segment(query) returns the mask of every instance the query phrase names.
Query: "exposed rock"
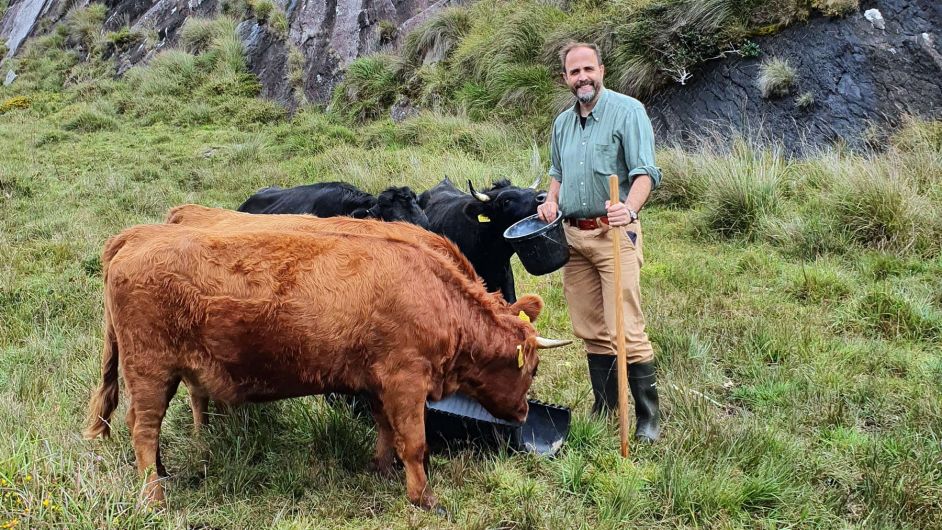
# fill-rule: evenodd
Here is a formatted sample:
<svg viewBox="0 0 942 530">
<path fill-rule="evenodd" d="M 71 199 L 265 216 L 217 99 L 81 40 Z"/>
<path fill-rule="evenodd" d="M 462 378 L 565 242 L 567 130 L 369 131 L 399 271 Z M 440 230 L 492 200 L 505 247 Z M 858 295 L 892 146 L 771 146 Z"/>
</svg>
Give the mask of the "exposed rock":
<svg viewBox="0 0 942 530">
<path fill-rule="evenodd" d="M 407 99 L 401 99 L 392 106 L 390 110 L 390 116 L 394 123 L 398 123 L 416 115 L 419 113 L 419 109 L 411 105 L 411 102 Z"/>
<path fill-rule="evenodd" d="M 287 53 L 291 46 L 296 47 L 304 58 L 304 91 L 308 101 L 327 102 L 346 66 L 358 57 L 380 49 L 379 21 L 386 21 L 398 27 L 407 24 L 409 28 L 456 0 L 275 0 L 276 6 L 285 13 L 290 27 L 286 39 L 280 38 L 252 18 L 239 24 L 239 34 L 245 44 L 250 69 L 260 77 L 264 96 L 292 106 L 291 89 L 288 84 Z M 127 24 L 134 30 L 156 33 L 157 40 L 149 45 L 138 45 L 118 56 L 116 73 L 120 75 L 133 66 L 149 59 L 162 49 L 176 43 L 179 30 L 187 18 L 195 16 L 212 16 L 219 13 L 222 0 L 104 0 L 109 9 L 104 29 L 115 30 Z M 24 40 L 38 31 L 39 22 L 48 17 L 53 23 L 72 5 L 87 5 L 88 0 L 13 0 L 0 22 L 0 39 L 5 40 L 12 56 L 20 49 Z"/>
<path fill-rule="evenodd" d="M 57 0 L 13 0 L 6 11 L 0 24 L 0 38 L 5 38 L 8 51 L 7 56 L 14 55 L 22 43 L 33 30 L 42 13 L 48 8 L 50 3 Z"/>
<path fill-rule="evenodd" d="M 7 73 L 4 80 L 4 86 L 8 86 L 13 83 L 13 82 L 17 77 L 17 75 L 11 68 Z"/>
<path fill-rule="evenodd" d="M 287 48 L 284 40 L 280 39 L 263 26 L 253 19 L 241 22 L 237 27 L 237 31 L 245 49 L 245 56 L 252 72 L 258 76 L 262 85 L 262 96 L 279 102 L 290 108 L 294 108 L 297 104 L 292 96 L 290 87 L 286 81 L 287 77 Z"/>
<path fill-rule="evenodd" d="M 762 136 L 780 141 L 792 152 L 802 152 L 806 146 L 815 146 L 841 140 L 854 147 L 863 147 L 868 127 L 893 128 L 907 114 L 942 120 L 942 57 L 935 34 L 942 19 L 942 3 L 937 0 L 879 0 L 864 3 L 877 6 L 885 16 L 885 32 L 857 13 L 841 19 L 816 18 L 759 41 L 764 55 L 787 59 L 797 70 L 795 94 L 810 93 L 816 103 L 803 109 L 791 98 L 768 100 L 762 99 L 755 82 L 761 59 L 732 58 L 705 64 L 685 86 L 674 85 L 665 89 L 646 102 L 660 140 L 686 143 L 699 135 L 738 131 L 749 136 Z"/>
<path fill-rule="evenodd" d="M 876 28 L 881 30 L 885 30 L 885 25 L 884 20 L 881 13 L 878 9 L 869 9 L 864 12 L 865 18 Z"/>
</svg>

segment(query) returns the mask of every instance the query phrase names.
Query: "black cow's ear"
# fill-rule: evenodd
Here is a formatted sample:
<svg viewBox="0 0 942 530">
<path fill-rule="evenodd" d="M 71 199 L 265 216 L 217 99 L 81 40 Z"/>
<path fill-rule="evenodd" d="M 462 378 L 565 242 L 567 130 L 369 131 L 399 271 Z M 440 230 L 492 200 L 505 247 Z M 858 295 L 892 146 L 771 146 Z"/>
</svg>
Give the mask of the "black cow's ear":
<svg viewBox="0 0 942 530">
<path fill-rule="evenodd" d="M 463 211 L 464 215 L 469 219 L 473 221 L 477 222 L 479 221 L 478 216 L 484 214 L 486 210 L 486 203 L 482 203 L 478 201 L 474 200 L 469 202 L 464 206 Z"/>
<path fill-rule="evenodd" d="M 362 219 L 367 217 L 371 214 L 368 210 L 361 208 L 351 212 L 351 216 L 355 218 Z"/>
</svg>

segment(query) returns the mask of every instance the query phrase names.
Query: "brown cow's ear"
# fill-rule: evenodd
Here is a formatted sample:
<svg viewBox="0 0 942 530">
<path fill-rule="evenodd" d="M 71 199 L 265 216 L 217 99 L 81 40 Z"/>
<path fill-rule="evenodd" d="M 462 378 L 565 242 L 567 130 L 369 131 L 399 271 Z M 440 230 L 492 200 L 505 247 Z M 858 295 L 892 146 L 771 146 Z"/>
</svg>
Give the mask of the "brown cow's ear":
<svg viewBox="0 0 942 530">
<path fill-rule="evenodd" d="M 535 322 L 543 307 L 543 301 L 538 295 L 525 295 L 511 306 L 511 310 L 513 314 L 518 314 L 521 310 L 530 318 L 531 322 Z"/>
</svg>

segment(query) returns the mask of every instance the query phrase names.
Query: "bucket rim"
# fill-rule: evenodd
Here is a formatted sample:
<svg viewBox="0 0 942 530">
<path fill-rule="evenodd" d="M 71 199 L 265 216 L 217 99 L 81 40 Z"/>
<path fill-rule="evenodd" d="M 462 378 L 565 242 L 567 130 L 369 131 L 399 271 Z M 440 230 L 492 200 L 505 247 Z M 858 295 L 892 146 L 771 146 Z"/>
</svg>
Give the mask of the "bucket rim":
<svg viewBox="0 0 942 530">
<path fill-rule="evenodd" d="M 562 216 L 558 214 L 555 220 L 536 230 L 526 234 L 515 236 L 508 235 L 517 226 L 532 220 L 539 218 L 539 214 L 533 214 L 516 222 L 506 229 L 503 234 L 504 239 L 510 242 L 514 242 L 525 241 L 539 236 L 555 228 L 561 224 L 562 220 Z"/>
</svg>

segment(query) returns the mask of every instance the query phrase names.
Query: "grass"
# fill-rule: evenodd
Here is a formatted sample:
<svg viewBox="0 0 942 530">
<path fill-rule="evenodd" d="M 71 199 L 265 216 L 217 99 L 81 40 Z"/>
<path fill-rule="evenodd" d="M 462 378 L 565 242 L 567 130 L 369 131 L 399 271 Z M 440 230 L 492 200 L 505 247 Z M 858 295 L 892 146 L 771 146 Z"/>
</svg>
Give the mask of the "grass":
<svg viewBox="0 0 942 530">
<path fill-rule="evenodd" d="M 389 75 L 389 71 L 376 65 L 393 63 L 385 49 L 377 56 L 359 59 L 353 66 L 359 78 L 353 90 L 349 84 L 338 87 L 336 97 L 354 107 L 360 99 L 370 112 L 355 111 L 349 117 L 361 121 L 383 116 L 391 103 L 402 98 L 425 109 L 464 113 L 479 121 L 498 116 L 534 133 L 547 127 L 545 115 L 556 112 L 572 99 L 560 83 L 559 49 L 570 40 L 597 42 L 601 46 L 608 87 L 642 98 L 668 83 L 686 83 L 698 74 L 699 65 L 717 58 L 732 55 L 755 58 L 762 52 L 749 36 L 768 34 L 809 15 L 810 4 L 801 0 L 637 0 L 613 2 L 584 1 L 567 3 L 530 1 L 487 0 L 444 10 L 402 38 L 403 43 L 397 55 L 399 75 Z"/>
<path fill-rule="evenodd" d="M 812 92 L 804 92 L 795 99 L 795 107 L 801 110 L 805 110 L 809 109 L 814 106 L 815 101 L 814 96 Z"/>
<path fill-rule="evenodd" d="M 160 221 L 171 206 L 189 202 L 233 208 L 261 186 L 345 180 L 375 193 L 394 183 L 425 190 L 446 176 L 482 186 L 504 177 L 526 186 L 548 158 L 543 140 L 534 148 L 530 127 L 506 120 L 479 120 L 446 105 L 396 124 L 386 120 L 355 126 L 344 116 L 305 106 L 292 115 L 253 97 L 254 86 L 228 30 L 193 30 L 184 50 L 166 50 L 119 81 L 66 82 L 87 65 L 63 39 L 26 53 L 17 69 L 25 80 L 0 89 L 0 102 L 29 98 L 0 115 L 0 428 L 0 521 L 24 528 L 672 528 L 685 527 L 760 528 L 939 527 L 942 523 L 942 404 L 942 288 L 942 124 L 912 120 L 878 153 L 856 154 L 830 149 L 804 160 L 787 159 L 780 148 L 744 143 L 658 151 L 665 182 L 643 214 L 646 259 L 641 279 L 648 330 L 657 350 L 665 439 L 653 446 L 633 445 L 631 459 L 618 458 L 616 423 L 590 417 L 591 399 L 584 356 L 578 344 L 544 355 L 532 397 L 574 407 L 571 436 L 557 459 L 468 449 L 432 454 L 431 484 L 452 516 L 448 519 L 413 509 L 405 499 L 402 474 L 383 479 L 366 471 L 374 437 L 373 427 L 311 397 L 214 413 L 210 429 L 195 438 L 184 390 L 172 400 L 162 433 L 162 454 L 170 472 L 168 508 L 151 512 L 136 502 L 140 487 L 127 430 L 118 420 L 113 441 L 85 442 L 79 435 L 89 393 L 99 376 L 101 340 L 101 248 L 106 238 L 131 224 Z M 572 336 L 559 274 L 531 277 L 514 261 L 519 292 L 539 292 L 547 305 L 536 326 L 547 336 Z M 117 419 L 128 406 L 123 395 Z"/>
<path fill-rule="evenodd" d="M 796 71 L 787 61 L 777 58 L 770 58 L 760 64 L 760 72 L 757 83 L 763 98 L 775 98 L 785 96 L 789 94 L 796 79 Z"/>
<path fill-rule="evenodd" d="M 847 16 L 859 10 L 859 0 L 813 0 L 811 3 L 813 7 L 828 16 L 834 17 Z"/>
</svg>

